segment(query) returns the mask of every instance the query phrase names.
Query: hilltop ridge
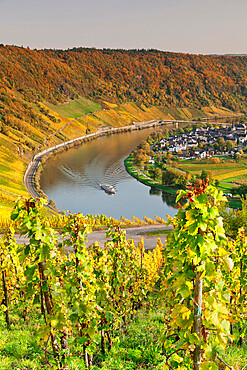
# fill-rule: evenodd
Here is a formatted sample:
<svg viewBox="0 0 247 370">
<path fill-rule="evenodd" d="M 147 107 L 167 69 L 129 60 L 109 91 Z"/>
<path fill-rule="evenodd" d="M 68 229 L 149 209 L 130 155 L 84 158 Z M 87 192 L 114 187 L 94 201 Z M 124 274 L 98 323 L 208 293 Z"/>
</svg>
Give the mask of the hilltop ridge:
<svg viewBox="0 0 247 370">
<path fill-rule="evenodd" d="M 63 50 L 34 50 L 13 46 L 1 46 L 0 51 L 0 67 L 1 87 L 5 86 L 20 93 L 25 99 L 34 100 L 46 100 L 54 103 L 61 102 L 81 96 L 97 101 L 109 100 L 118 104 L 131 101 L 148 105 L 182 106 L 197 107 L 210 105 L 221 106 L 234 110 L 246 109 L 247 99 L 247 56 L 219 56 L 199 55 L 165 52 L 154 50 L 122 50 L 78 48 Z"/>
</svg>

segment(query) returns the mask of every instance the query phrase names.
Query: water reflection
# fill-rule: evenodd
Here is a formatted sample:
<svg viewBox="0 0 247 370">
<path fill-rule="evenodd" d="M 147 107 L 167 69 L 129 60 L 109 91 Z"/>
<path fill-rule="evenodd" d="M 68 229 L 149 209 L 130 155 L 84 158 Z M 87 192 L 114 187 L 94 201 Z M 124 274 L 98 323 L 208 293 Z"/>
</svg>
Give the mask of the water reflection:
<svg viewBox="0 0 247 370">
<path fill-rule="evenodd" d="M 177 195 L 165 192 L 162 192 L 162 201 L 168 205 L 172 207 L 175 207 L 176 205 L 176 199 Z"/>
<path fill-rule="evenodd" d="M 160 196 L 161 194 L 161 190 L 157 189 L 158 188 L 151 187 L 149 191 L 149 193 L 152 197 L 152 195 Z"/>
<path fill-rule="evenodd" d="M 169 206 L 174 207 L 176 207 L 176 195 L 174 194 L 168 193 L 156 188 L 152 187 L 151 187 L 149 191 L 150 196 L 156 196 L 161 197 L 162 201 Z"/>
</svg>

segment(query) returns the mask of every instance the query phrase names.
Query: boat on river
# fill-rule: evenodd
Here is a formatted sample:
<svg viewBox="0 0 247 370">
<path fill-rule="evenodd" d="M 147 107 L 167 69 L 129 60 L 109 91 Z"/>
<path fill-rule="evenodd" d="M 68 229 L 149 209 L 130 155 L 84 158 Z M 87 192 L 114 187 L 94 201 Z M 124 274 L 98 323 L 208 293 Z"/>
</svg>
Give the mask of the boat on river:
<svg viewBox="0 0 247 370">
<path fill-rule="evenodd" d="M 115 188 L 111 185 L 107 184 L 100 184 L 100 187 L 106 192 L 110 194 L 115 194 L 116 192 Z"/>
</svg>

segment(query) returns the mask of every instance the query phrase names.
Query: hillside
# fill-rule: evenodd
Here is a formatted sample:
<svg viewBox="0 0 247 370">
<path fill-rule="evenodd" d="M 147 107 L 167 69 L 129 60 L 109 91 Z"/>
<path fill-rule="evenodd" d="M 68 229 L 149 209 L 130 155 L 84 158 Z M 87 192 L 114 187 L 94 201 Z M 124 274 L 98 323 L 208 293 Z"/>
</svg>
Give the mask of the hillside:
<svg viewBox="0 0 247 370">
<path fill-rule="evenodd" d="M 83 96 L 93 100 L 108 100 L 120 103 L 131 101 L 148 105 L 183 106 L 198 107 L 211 105 L 222 106 L 234 110 L 246 109 L 247 99 L 247 56 L 210 56 L 163 52 L 154 50 L 101 50 L 81 48 L 66 50 L 33 50 L 12 46 L 1 46 L 0 51 L 0 69 L 1 85 L 19 92 L 27 99 L 39 101 L 46 100 L 51 102 L 64 101 L 68 98 L 76 98 Z"/>
<path fill-rule="evenodd" d="M 0 205 L 6 214 L 7 205 L 11 206 L 18 195 L 27 195 L 22 183 L 24 168 L 38 147 L 47 146 L 82 135 L 89 131 L 96 131 L 99 126 L 123 126 L 135 121 L 143 121 L 153 119 L 190 119 L 216 114 L 231 115 L 229 110 L 245 112 L 247 105 L 247 57 L 206 56 L 170 53 L 157 51 L 133 50 L 129 51 L 119 50 L 74 49 L 70 50 L 32 50 L 19 47 L 0 45 L 0 160 L 1 170 L 0 193 Z"/>
</svg>

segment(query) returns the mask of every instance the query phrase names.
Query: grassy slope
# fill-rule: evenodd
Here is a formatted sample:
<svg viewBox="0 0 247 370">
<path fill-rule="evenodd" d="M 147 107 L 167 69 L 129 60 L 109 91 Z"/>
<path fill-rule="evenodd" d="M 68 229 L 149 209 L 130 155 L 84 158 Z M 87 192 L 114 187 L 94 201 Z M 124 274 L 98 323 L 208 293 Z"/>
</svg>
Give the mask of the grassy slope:
<svg viewBox="0 0 247 370">
<path fill-rule="evenodd" d="M 164 310 L 162 310 L 162 294 L 159 299 L 155 296 L 156 299 L 154 307 L 152 301 L 148 304 L 144 302 L 144 306 L 134 315 L 134 320 L 127 325 L 127 330 L 123 331 L 115 330 L 112 350 L 104 355 L 100 354 L 100 344 L 98 344 L 94 358 L 95 362 L 91 370 L 116 370 L 121 369 L 125 370 L 146 369 L 160 370 L 164 369 L 165 363 L 165 357 L 162 353 L 161 339 L 165 329 L 164 316 Z M 38 341 L 39 335 L 38 331 L 40 320 L 40 314 L 38 311 L 30 313 L 29 311 L 26 325 L 21 317 L 15 316 L 11 312 L 11 320 L 13 321 L 12 330 L 7 330 L 2 314 L 0 318 L 0 369 L 8 370 L 17 369 L 34 370 L 51 368 L 45 359 L 45 355 Z M 247 347 L 245 342 L 243 348 L 239 348 L 236 344 L 230 345 L 226 348 L 226 355 L 223 355 L 224 360 L 236 370 L 243 369 L 247 361 Z M 84 370 L 83 358 L 79 356 L 80 350 L 82 353 L 82 345 L 78 343 L 74 345 L 69 337 L 69 343 L 71 350 L 71 357 L 69 357 L 69 370 L 79 369 Z M 47 360 L 51 362 L 51 349 L 49 343 L 48 348 Z"/>
<path fill-rule="evenodd" d="M 98 103 L 96 103 L 84 98 L 79 98 L 79 99 L 72 101 L 68 103 L 56 105 L 49 103 L 45 103 L 48 108 L 57 113 L 61 116 L 69 118 L 77 118 L 89 113 L 100 110 L 102 106 Z"/>
<path fill-rule="evenodd" d="M 189 120 L 193 118 L 205 117 L 207 116 L 211 117 L 216 114 L 229 115 L 229 116 L 234 114 L 229 110 L 204 108 L 202 110 L 191 108 L 175 108 L 153 107 L 147 107 L 143 105 L 140 107 L 133 103 L 126 103 L 107 110 L 106 109 L 95 111 L 91 114 L 88 114 L 84 117 L 77 120 L 85 127 L 94 128 L 103 125 L 117 127 L 131 124 L 133 122 L 147 121 L 154 119 L 162 119 L 166 120 L 172 119 Z M 75 104 L 72 100 L 70 103 L 62 104 L 64 105 L 55 106 L 56 112 L 64 110 L 63 112 L 64 116 L 70 110 L 71 118 L 78 117 L 82 117 L 85 112 L 80 109 L 80 105 Z M 50 109 L 51 113 L 54 114 L 51 104 L 46 104 Z M 69 130 L 69 126 L 67 126 L 67 130 Z M 66 132 L 65 128 L 64 132 Z"/>
</svg>

